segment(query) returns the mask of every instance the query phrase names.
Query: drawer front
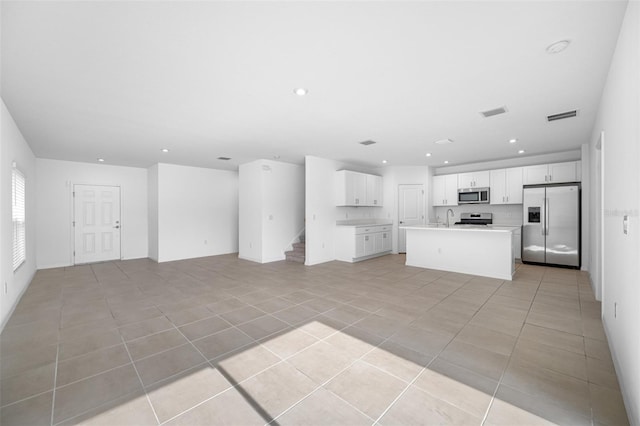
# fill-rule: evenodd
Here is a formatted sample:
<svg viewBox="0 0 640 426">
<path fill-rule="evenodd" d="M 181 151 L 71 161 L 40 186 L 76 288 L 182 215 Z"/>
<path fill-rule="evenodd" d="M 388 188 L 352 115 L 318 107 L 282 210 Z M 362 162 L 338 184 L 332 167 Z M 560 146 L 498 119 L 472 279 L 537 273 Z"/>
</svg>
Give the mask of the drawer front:
<svg viewBox="0 0 640 426">
<path fill-rule="evenodd" d="M 356 230 L 356 235 L 362 234 L 366 234 L 382 232 L 386 232 L 391 230 L 391 226 L 389 225 L 376 225 L 372 226 L 362 227 L 357 227 Z"/>
</svg>

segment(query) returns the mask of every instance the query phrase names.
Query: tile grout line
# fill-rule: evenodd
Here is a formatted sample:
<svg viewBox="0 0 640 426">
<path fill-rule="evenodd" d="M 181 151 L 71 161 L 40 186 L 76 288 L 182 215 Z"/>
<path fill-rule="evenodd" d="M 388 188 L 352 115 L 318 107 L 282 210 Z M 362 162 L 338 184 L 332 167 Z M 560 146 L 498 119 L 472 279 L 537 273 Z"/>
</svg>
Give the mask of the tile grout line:
<svg viewBox="0 0 640 426">
<path fill-rule="evenodd" d="M 120 336 L 128 355 L 135 372 L 138 378 L 140 384 L 145 395 L 145 397 L 153 413 L 156 420 L 157 424 L 161 424 L 160 423 L 158 416 L 155 409 L 152 404 L 143 382 L 140 375 L 138 370 L 126 344 L 123 337 Z"/>
<path fill-rule="evenodd" d="M 371 345 L 372 348 L 354 360 L 334 375 L 319 385 L 312 391 L 278 415 L 271 423 L 275 422 L 279 418 L 283 416 L 297 405 L 309 397 L 319 389 L 322 388 L 351 367 L 357 362 L 376 349 L 389 339 L 384 339 L 381 343 L 375 346 Z M 372 418 L 369 416 L 353 405 L 339 396 L 327 389 L 325 389 L 338 397 L 344 401 L 350 406 L 360 412 L 368 418 Z M 293 366 L 295 369 L 315 383 L 315 381 L 305 373 Z M 310 347 L 322 342 L 329 344 L 322 339 L 309 346 Z M 326 337 L 325 339 L 330 337 L 336 334 L 337 332 Z M 308 348 L 306 348 L 298 352 L 299 353 Z M 288 359 L 294 356 L 295 354 L 287 358 Z"/>
<path fill-rule="evenodd" d="M 62 308 L 60 308 L 60 316 L 57 333 L 58 333 L 58 337 L 56 347 L 56 357 L 54 371 L 54 377 L 52 397 L 51 419 L 50 420 L 52 426 L 54 421 L 55 403 L 57 380 L 58 367 L 60 350 L 60 327 L 62 324 Z"/>
<path fill-rule="evenodd" d="M 519 340 L 523 329 L 526 323 L 527 324 L 526 320 L 532 310 L 534 301 L 537 295 L 539 289 L 542 282 L 543 277 L 541 277 L 536 288 L 536 291 L 530 303 L 529 308 L 521 326 L 513 348 L 502 371 L 496 387 L 490 400 L 480 425 L 484 425 L 488 417 L 491 408 L 495 400 L 498 390 L 502 384 L 505 375 L 507 370 L 511 363 L 514 351 Z"/>
<path fill-rule="evenodd" d="M 274 364 L 261 370 L 239 382 L 235 385 L 231 384 L 231 387 L 220 392 L 167 420 L 165 423 L 170 421 L 203 404 L 223 393 L 242 384 L 260 374 L 280 364 L 286 364 L 291 365 L 286 361 L 313 346 L 325 341 L 325 339 L 331 337 L 343 329 L 337 330 L 324 338 L 320 339 L 298 328 L 295 328 L 317 339 L 317 341 L 306 347 L 284 358 L 270 350 L 268 347 L 264 346 L 261 342 L 254 339 L 238 328 L 239 331 L 251 338 L 257 343 L 276 356 L 280 360 Z M 285 410 L 270 422 L 268 424 L 273 423 L 273 422 L 306 398 L 352 366 L 357 361 L 378 347 L 379 345 L 364 353 L 361 357 L 356 359 L 351 363 L 326 381 L 319 385 L 312 391 L 304 397 Z M 218 357 L 212 359 L 211 361 L 207 360 L 211 367 L 217 369 L 212 363 L 213 360 L 218 359 L 224 356 L 240 349 L 245 348 L 250 345 L 250 343 L 219 355 Z M 293 365 L 291 366 L 308 378 L 313 382 L 316 382 Z M 207 359 L 196 347 L 196 349 L 205 359 Z M 361 411 L 347 402 L 351 406 L 361 413 Z M 232 325 L 232 329 L 237 327 Z M 365 414 L 366 417 L 370 418 L 369 416 Z M 379 344 L 384 343 L 385 340 Z"/>
</svg>

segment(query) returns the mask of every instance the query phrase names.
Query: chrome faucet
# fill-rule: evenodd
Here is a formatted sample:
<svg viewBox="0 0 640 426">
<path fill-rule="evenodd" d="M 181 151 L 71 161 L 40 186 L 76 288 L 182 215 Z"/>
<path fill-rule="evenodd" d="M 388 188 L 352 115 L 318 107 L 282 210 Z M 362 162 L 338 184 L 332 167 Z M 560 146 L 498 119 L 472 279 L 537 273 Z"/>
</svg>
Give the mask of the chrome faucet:
<svg viewBox="0 0 640 426">
<path fill-rule="evenodd" d="M 455 215 L 452 209 L 448 209 L 447 212 L 447 227 L 450 227 L 449 216 L 449 212 L 451 212 L 451 217 L 454 217 Z"/>
</svg>

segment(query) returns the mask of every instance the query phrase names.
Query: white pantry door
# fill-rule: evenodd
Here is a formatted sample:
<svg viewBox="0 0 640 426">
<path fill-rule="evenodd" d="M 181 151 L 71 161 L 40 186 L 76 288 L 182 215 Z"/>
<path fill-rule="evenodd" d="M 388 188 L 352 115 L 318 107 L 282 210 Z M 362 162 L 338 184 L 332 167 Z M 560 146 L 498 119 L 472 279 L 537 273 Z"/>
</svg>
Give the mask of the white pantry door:
<svg viewBox="0 0 640 426">
<path fill-rule="evenodd" d="M 112 186 L 82 185 L 74 185 L 74 257 L 74 263 L 79 264 L 120 259 L 120 235 L 121 231 L 120 216 L 120 187 Z"/>
<path fill-rule="evenodd" d="M 401 184 L 398 191 L 399 207 L 398 213 L 399 217 L 399 227 L 411 225 L 419 225 L 424 223 L 424 189 L 422 184 Z M 398 253 L 406 253 L 406 230 L 399 228 L 398 235 Z"/>
</svg>

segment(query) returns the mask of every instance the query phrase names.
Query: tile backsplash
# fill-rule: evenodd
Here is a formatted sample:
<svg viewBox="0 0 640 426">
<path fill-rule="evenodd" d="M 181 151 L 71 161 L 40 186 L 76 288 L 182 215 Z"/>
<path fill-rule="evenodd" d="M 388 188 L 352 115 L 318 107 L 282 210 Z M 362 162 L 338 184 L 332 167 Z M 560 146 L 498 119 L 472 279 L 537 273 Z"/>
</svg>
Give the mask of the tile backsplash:
<svg viewBox="0 0 640 426">
<path fill-rule="evenodd" d="M 446 222 L 446 213 L 450 207 L 454 213 L 454 217 L 451 219 L 452 223 L 460 220 L 460 213 L 493 213 L 493 224 L 500 225 L 521 226 L 523 222 L 523 218 L 522 205 L 499 205 L 477 204 L 467 204 L 467 205 L 447 207 L 434 207 L 434 217 L 429 218 L 429 222 Z"/>
</svg>

